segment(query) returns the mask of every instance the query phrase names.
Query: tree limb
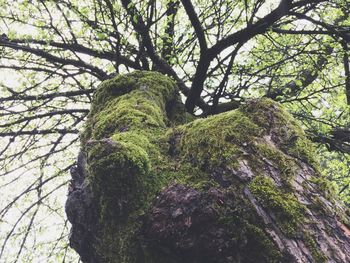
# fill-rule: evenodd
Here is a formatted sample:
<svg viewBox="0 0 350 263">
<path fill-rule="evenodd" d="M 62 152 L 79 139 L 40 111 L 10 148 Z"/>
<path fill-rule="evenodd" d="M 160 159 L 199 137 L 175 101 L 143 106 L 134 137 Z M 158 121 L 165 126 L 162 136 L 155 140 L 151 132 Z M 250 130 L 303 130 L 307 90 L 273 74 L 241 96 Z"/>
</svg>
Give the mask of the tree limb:
<svg viewBox="0 0 350 263">
<path fill-rule="evenodd" d="M 181 0 L 182 3 L 188 16 L 193 27 L 195 31 L 195 33 L 198 39 L 200 47 L 200 51 L 201 53 L 205 53 L 207 49 L 207 43 L 205 37 L 204 31 L 197 15 L 192 4 L 191 0 Z"/>
<path fill-rule="evenodd" d="M 30 53 L 47 60 L 47 61 L 63 65 L 71 65 L 81 69 L 87 72 L 88 72 L 96 77 L 101 80 L 107 79 L 108 77 L 107 73 L 100 69 L 81 60 L 76 60 L 68 58 L 63 58 L 56 56 L 53 55 L 43 50 L 37 48 L 33 48 L 28 46 L 24 46 L 11 41 L 0 38 L 0 46 L 2 46 L 10 48 L 15 50 L 19 50 Z"/>
<path fill-rule="evenodd" d="M 292 0 L 282 0 L 277 8 L 260 20 L 254 24 L 249 25 L 245 28 L 234 33 L 217 42 L 215 45 L 208 49 L 206 56 L 200 58 L 198 64 L 191 88 L 185 104 L 187 111 L 193 112 L 194 108 L 195 107 L 203 89 L 204 82 L 206 78 L 206 74 L 212 60 L 221 52 L 228 47 L 238 43 L 246 43 L 250 39 L 259 34 L 266 32 L 271 25 L 284 16 L 287 15 L 292 7 Z"/>
</svg>

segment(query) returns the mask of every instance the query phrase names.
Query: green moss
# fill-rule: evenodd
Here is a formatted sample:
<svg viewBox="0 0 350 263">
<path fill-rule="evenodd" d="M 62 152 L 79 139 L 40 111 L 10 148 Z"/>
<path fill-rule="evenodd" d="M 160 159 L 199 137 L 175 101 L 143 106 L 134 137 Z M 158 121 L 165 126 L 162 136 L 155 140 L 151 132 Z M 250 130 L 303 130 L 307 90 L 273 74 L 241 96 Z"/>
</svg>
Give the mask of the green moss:
<svg viewBox="0 0 350 263">
<path fill-rule="evenodd" d="M 281 230 L 286 234 L 291 237 L 296 236 L 300 231 L 300 226 L 304 223 L 305 217 L 304 213 L 306 208 L 299 202 L 295 196 L 291 193 L 284 192 L 276 186 L 274 182 L 270 178 L 263 176 L 258 176 L 253 179 L 249 185 L 249 189 L 263 207 L 267 209 L 275 215 L 275 219 Z"/>
<path fill-rule="evenodd" d="M 131 207 L 134 210 L 142 207 L 145 200 L 150 193 L 150 189 L 146 189 L 146 183 L 153 184 L 153 179 L 150 174 L 150 163 L 148 154 L 144 149 L 136 145 L 121 141 L 116 142 L 111 140 L 98 141 L 87 148 L 88 154 L 89 169 L 91 176 L 88 178 L 94 191 L 100 200 L 100 204 L 104 209 L 100 210 L 101 217 L 116 216 L 111 214 L 106 215 L 105 213 L 116 213 L 117 216 L 127 216 L 130 212 Z M 107 209 L 117 204 L 117 209 Z"/>
<path fill-rule="evenodd" d="M 313 144 L 306 138 L 305 134 L 300 125 L 292 116 L 277 103 L 268 98 L 264 98 L 259 100 L 254 100 L 246 105 L 241 107 L 241 110 L 247 114 L 252 120 L 252 121 L 260 126 L 265 128 L 267 134 L 271 135 L 273 141 L 277 143 L 278 147 L 286 153 L 311 165 L 318 171 L 318 163 L 315 159 L 315 152 Z"/>
<path fill-rule="evenodd" d="M 153 72 L 148 72 L 136 71 L 126 75 L 120 75 L 101 84 L 94 95 L 94 101 L 84 131 L 81 135 L 81 141 L 83 146 L 89 139 L 96 139 L 107 138 L 111 136 L 115 133 L 127 130 L 139 130 L 164 128 L 171 125 L 167 113 L 171 114 L 178 119 L 185 113 L 183 112 L 175 114 L 175 105 L 178 109 L 178 102 L 180 99 L 175 83 L 170 79 L 159 73 Z"/>
<path fill-rule="evenodd" d="M 172 99 L 172 93 L 177 89 L 173 81 L 167 77 L 159 73 L 155 72 L 135 71 L 126 75 L 118 75 L 118 76 L 103 82 L 101 84 L 97 90 L 94 95 L 94 102 L 92 106 L 91 111 L 93 114 L 106 107 L 107 102 L 111 101 L 111 98 L 115 98 L 130 93 L 131 91 L 138 90 L 147 94 L 151 99 L 152 95 L 158 98 L 165 102 L 168 98 Z"/>
<path fill-rule="evenodd" d="M 322 175 L 313 176 L 311 177 L 310 182 L 312 182 L 319 190 L 319 192 L 322 192 L 325 196 L 325 197 L 331 201 L 335 201 L 334 200 L 336 197 L 336 193 L 334 185 L 329 180 L 326 176 L 321 174 Z"/>
<path fill-rule="evenodd" d="M 105 81 L 101 83 L 101 84 L 94 94 L 94 102 L 92 106 L 91 111 L 93 113 L 97 112 L 105 107 L 105 103 L 110 102 L 111 98 L 118 97 L 122 95 L 126 94 L 134 89 L 137 83 L 137 78 L 130 76 L 124 75 L 120 75 L 116 77 Z"/>
<path fill-rule="evenodd" d="M 162 162 L 158 162 L 157 166 L 160 174 L 165 175 L 167 181 L 171 180 L 176 182 L 199 190 L 208 189 L 211 187 L 219 187 L 219 183 L 213 178 L 211 171 L 220 167 L 225 167 L 225 169 L 233 169 L 237 167 L 239 160 L 244 154 L 243 148 L 253 143 L 262 133 L 262 129 L 253 123 L 249 118 L 239 111 L 232 111 L 203 119 L 195 120 L 190 123 L 169 130 L 165 135 L 165 141 L 161 156 L 168 156 Z M 174 145 L 173 156 L 169 158 L 169 142 Z M 237 179 L 229 175 L 233 181 Z"/>
<path fill-rule="evenodd" d="M 320 263 L 327 262 L 327 257 L 323 254 L 321 253 L 319 248 L 318 247 L 316 242 L 312 236 L 306 233 L 303 233 L 303 238 L 305 243 L 311 252 L 312 255 L 315 262 Z"/>
<path fill-rule="evenodd" d="M 271 165 L 277 170 L 279 171 L 280 175 L 285 187 L 291 187 L 290 182 L 293 177 L 295 173 L 297 168 L 297 164 L 295 163 L 294 159 L 287 155 L 277 148 L 263 142 L 262 142 L 255 145 L 254 148 L 257 152 L 258 158 L 255 157 L 255 166 L 258 163 L 263 163 L 259 166 L 261 170 L 264 165 L 264 162 L 268 162 Z"/>
<path fill-rule="evenodd" d="M 109 139 L 91 142 L 85 147 L 88 154 L 89 171 L 90 175 L 89 180 L 91 186 L 95 197 L 99 203 L 99 213 L 100 241 L 95 246 L 99 254 L 104 256 L 109 263 L 112 258 L 117 262 L 135 262 L 136 252 L 138 251 L 137 242 L 134 237 L 139 228 L 140 224 L 137 219 L 148 206 L 158 189 L 156 179 L 151 172 L 150 155 L 146 150 L 149 144 L 146 139 L 141 136 L 137 144 L 131 142 L 133 135 L 129 133 L 128 140 L 120 137 L 115 140 Z"/>
<path fill-rule="evenodd" d="M 233 168 L 237 165 L 238 160 L 242 153 L 241 147 L 245 147 L 262 134 L 262 129 L 252 122 L 249 118 L 239 111 L 232 111 L 204 119 L 196 120 L 186 125 L 178 127 L 178 131 L 177 132 L 181 134 L 180 151 L 182 152 L 184 160 L 188 161 L 194 165 L 201 167 L 215 167 L 221 165 L 227 165 Z"/>
<path fill-rule="evenodd" d="M 249 244 L 246 250 L 246 254 L 249 255 L 249 262 L 255 263 L 256 262 L 263 262 L 276 263 L 281 262 L 282 255 L 276 246 L 268 235 L 261 228 L 254 225 L 247 224 L 247 236 Z"/>
<path fill-rule="evenodd" d="M 140 218 L 132 218 L 133 221 L 125 225 L 121 226 L 119 221 L 108 221 L 106 220 L 100 223 L 102 230 L 100 234 L 101 238 L 98 243 L 95 244 L 94 249 L 99 252 L 100 256 L 103 260 L 102 262 L 126 262 L 124 263 L 133 262 L 139 262 L 140 258 L 143 257 L 140 253 L 141 250 L 139 241 L 135 238 L 139 233 L 141 223 L 139 219 Z"/>
<path fill-rule="evenodd" d="M 140 248 L 139 243 L 135 238 L 140 228 L 140 218 L 149 207 L 156 194 L 164 184 L 165 180 L 156 173 L 156 165 L 163 161 L 160 157 L 160 146 L 158 142 L 161 136 L 165 134 L 167 127 L 172 125 L 172 121 L 168 115 L 178 118 L 184 113 L 175 113 L 174 105 L 178 108 L 177 102 L 180 98 L 175 85 L 170 79 L 158 73 L 150 72 L 135 72 L 130 74 L 117 77 L 102 83 L 94 96 L 94 102 L 81 139 L 84 151 L 86 152 L 89 166 L 89 180 L 94 196 L 98 200 L 100 232 L 95 234 L 99 237 L 100 242 L 95 244 L 96 252 L 106 258 L 106 262 L 134 262 L 138 260 Z"/>
<path fill-rule="evenodd" d="M 220 218 L 219 222 L 225 226 L 229 231 L 232 237 L 231 240 L 237 243 L 239 257 L 242 262 L 250 263 L 261 262 L 281 262 L 282 256 L 279 250 L 269 235 L 265 232 L 264 227 L 265 229 L 264 223 L 257 214 L 252 204 L 240 196 L 240 191 L 237 191 L 236 187 L 231 187 L 227 190 L 235 201 L 234 206 L 219 206 L 214 208 L 220 214 Z"/>
</svg>

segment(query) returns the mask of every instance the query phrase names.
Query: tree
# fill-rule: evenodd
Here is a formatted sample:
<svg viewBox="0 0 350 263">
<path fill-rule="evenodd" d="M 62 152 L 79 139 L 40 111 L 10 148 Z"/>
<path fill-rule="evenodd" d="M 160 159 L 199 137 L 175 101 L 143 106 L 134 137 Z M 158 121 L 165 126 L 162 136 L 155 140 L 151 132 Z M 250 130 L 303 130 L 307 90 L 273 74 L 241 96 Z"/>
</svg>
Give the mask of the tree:
<svg viewBox="0 0 350 263">
<path fill-rule="evenodd" d="M 67 217 L 73 225 L 69 243 L 80 255 L 84 263 L 185 262 L 219 263 L 282 262 L 348 262 L 350 258 L 350 236 L 348 212 L 331 195 L 332 191 L 325 178 L 320 174 L 312 145 L 294 119 L 276 103 L 269 99 L 253 100 L 236 110 L 194 120 L 189 119 L 174 84 L 169 78 L 154 72 L 137 71 L 103 82 L 95 94 L 94 101 L 84 130 L 81 137 L 81 149 L 77 165 L 72 172 L 72 183 L 66 205 Z"/>
<path fill-rule="evenodd" d="M 89 111 L 92 94 L 100 82 L 117 74 L 138 70 L 149 70 L 158 71 L 171 77 L 175 80 L 186 100 L 186 110 L 197 115 L 208 116 L 237 108 L 251 98 L 267 97 L 284 104 L 304 124 L 310 138 L 321 145 L 326 171 L 339 176 L 342 193 L 346 193 L 347 182 L 343 179 L 349 159 L 349 114 L 350 80 L 348 55 L 349 29 L 349 3 L 345 0 L 321 1 L 317 0 L 245 1 L 226 1 L 222 0 L 204 1 L 94 1 L 28 1 L 1 2 L 0 25 L 1 66 L 3 75 L 1 102 L 2 121 L 0 134 L 2 138 L 1 159 L 3 186 L 6 191 L 12 191 L 3 202 L 1 210 L 1 219 L 4 223 L 1 254 L 4 258 L 8 248 L 15 243 L 17 259 L 36 256 L 24 252 L 30 244 L 41 245 L 49 256 L 58 255 L 56 251 L 64 247 L 67 230 L 58 231 L 65 228 L 67 222 L 64 218 L 56 197 L 63 194 L 69 179 L 65 175 L 74 164 L 78 143 L 78 132 Z M 37 241 L 34 234 L 43 230 L 35 228 L 47 214 L 58 215 L 61 219 L 45 220 L 46 224 L 57 222 L 57 237 L 53 240 Z M 333 158 L 338 164 L 328 163 Z"/>
</svg>

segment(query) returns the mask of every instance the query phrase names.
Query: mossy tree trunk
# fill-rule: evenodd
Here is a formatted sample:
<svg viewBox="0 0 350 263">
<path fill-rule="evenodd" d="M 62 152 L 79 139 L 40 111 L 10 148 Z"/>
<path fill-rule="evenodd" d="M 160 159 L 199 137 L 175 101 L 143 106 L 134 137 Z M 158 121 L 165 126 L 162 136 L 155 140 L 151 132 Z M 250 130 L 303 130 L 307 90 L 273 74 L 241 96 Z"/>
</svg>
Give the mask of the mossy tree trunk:
<svg viewBox="0 0 350 263">
<path fill-rule="evenodd" d="M 326 179 L 320 174 L 312 146 L 295 120 L 277 104 L 270 100 L 253 100 L 237 110 L 197 120 L 185 112 L 175 84 L 165 76 L 152 72 L 135 72 L 103 82 L 96 93 L 87 124 L 81 138 L 81 150 L 76 167 L 72 170 L 72 181 L 66 206 L 67 215 L 72 225 L 70 244 L 80 255 L 83 262 L 133 263 L 208 262 L 350 262 L 350 242 L 346 211 L 334 198 Z"/>
</svg>

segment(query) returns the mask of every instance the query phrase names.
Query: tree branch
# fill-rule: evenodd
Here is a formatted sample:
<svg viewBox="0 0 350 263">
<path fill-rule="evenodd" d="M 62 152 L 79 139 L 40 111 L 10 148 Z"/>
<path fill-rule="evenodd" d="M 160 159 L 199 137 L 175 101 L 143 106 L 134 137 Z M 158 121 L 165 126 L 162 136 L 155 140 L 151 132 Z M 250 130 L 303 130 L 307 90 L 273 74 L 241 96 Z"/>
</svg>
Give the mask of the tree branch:
<svg viewBox="0 0 350 263">
<path fill-rule="evenodd" d="M 343 60 L 345 75 L 345 87 L 347 102 L 348 105 L 350 105 L 350 76 L 349 59 L 349 50 L 348 45 L 345 41 L 341 43 L 343 44 L 342 45 L 344 50 Z"/>
<path fill-rule="evenodd" d="M 102 70 L 83 61 L 79 60 L 80 61 L 67 58 L 63 58 L 56 56 L 53 55 L 45 51 L 40 49 L 34 48 L 28 46 L 24 46 L 3 38 L 0 38 L 0 46 L 2 46 L 10 48 L 15 50 L 19 50 L 30 53 L 47 60 L 47 61 L 63 65 L 71 65 L 81 69 L 88 72 L 96 77 L 101 80 L 107 79 L 108 77 L 107 73 L 106 73 Z"/>
<path fill-rule="evenodd" d="M 151 39 L 149 35 L 149 30 L 146 26 L 140 14 L 134 5 L 130 0 L 121 0 L 123 6 L 131 19 L 131 22 L 136 32 L 141 35 L 148 54 L 152 61 L 155 63 L 162 73 L 169 75 L 175 79 L 180 89 L 186 97 L 190 94 L 190 90 L 183 81 L 179 78 L 177 74 L 171 66 L 163 59 L 157 54 L 154 47 Z M 204 109 L 208 108 L 208 105 L 202 100 L 199 101 L 199 106 Z"/>
<path fill-rule="evenodd" d="M 200 47 L 200 52 L 201 54 L 206 52 L 207 48 L 207 43 L 205 37 L 204 31 L 197 15 L 191 2 L 191 0 L 181 0 L 182 3 L 188 16 L 193 27 L 196 35 L 198 39 Z"/>
<path fill-rule="evenodd" d="M 185 104 L 187 111 L 192 113 L 202 92 L 205 79 L 206 79 L 206 74 L 212 60 L 226 48 L 235 44 L 240 43 L 244 44 L 250 39 L 259 34 L 266 32 L 271 25 L 284 16 L 287 15 L 292 7 L 292 0 L 281 0 L 280 4 L 276 9 L 254 24 L 250 25 L 243 29 L 237 32 L 232 34 L 221 40 L 216 43 L 215 45 L 208 49 L 206 56 L 200 58 L 198 64 L 194 79 L 193 80 L 190 92 L 188 96 Z"/>
<path fill-rule="evenodd" d="M 85 95 L 93 93 L 96 89 L 88 89 L 84 90 L 81 90 L 64 92 L 60 92 L 50 93 L 38 95 L 23 95 L 18 93 L 17 95 L 12 96 L 8 97 L 0 98 L 0 102 L 11 101 L 18 100 L 25 101 L 29 101 L 42 100 L 55 98 L 60 97 L 71 97 Z"/>
<path fill-rule="evenodd" d="M 274 10 L 263 18 L 256 22 L 255 24 L 249 25 L 245 28 L 234 33 L 219 41 L 213 46 L 208 50 L 209 59 L 213 59 L 215 56 L 228 47 L 238 43 L 239 42 L 245 43 L 246 42 L 255 36 L 262 33 L 267 32 L 268 28 L 281 18 L 289 14 L 289 12 L 292 7 L 292 0 L 281 0 L 279 6 Z"/>
<path fill-rule="evenodd" d="M 84 113 L 85 115 L 90 111 L 86 109 L 68 109 L 66 110 L 62 110 L 49 112 L 41 114 L 39 114 L 31 116 L 26 116 L 22 118 L 9 123 L 0 124 L 0 128 L 9 127 L 10 127 L 13 125 L 32 120 L 39 119 L 47 117 L 51 117 L 57 115 L 62 115 L 78 113 Z"/>
<path fill-rule="evenodd" d="M 175 25 L 175 17 L 178 11 L 179 3 L 177 0 L 173 1 L 169 1 L 167 5 L 167 9 L 166 13 L 167 17 L 167 21 L 165 30 L 165 34 L 162 38 L 163 46 L 161 55 L 163 59 L 167 61 L 170 66 L 172 63 L 171 58 L 173 57 L 174 47 L 174 39 L 175 31 L 174 32 Z"/>
<path fill-rule="evenodd" d="M 16 136 L 21 135 L 36 135 L 59 134 L 78 134 L 80 130 L 76 129 L 70 129 L 72 130 L 66 129 L 48 129 L 40 130 L 34 129 L 32 130 L 15 131 L 11 132 L 0 132 L 0 137 Z"/>
</svg>

